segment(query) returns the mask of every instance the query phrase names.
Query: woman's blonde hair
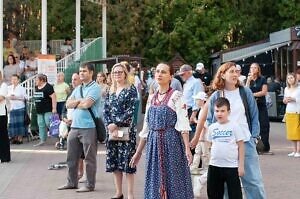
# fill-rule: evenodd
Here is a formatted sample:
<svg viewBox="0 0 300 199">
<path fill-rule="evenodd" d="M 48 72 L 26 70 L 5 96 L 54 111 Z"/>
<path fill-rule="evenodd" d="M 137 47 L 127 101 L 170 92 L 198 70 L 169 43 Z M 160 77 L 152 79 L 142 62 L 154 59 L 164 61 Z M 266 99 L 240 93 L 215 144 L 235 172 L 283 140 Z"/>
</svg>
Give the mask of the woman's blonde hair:
<svg viewBox="0 0 300 199">
<path fill-rule="evenodd" d="M 295 73 L 288 73 L 286 77 L 286 84 L 288 88 L 292 88 L 297 87 L 298 83 L 297 81 L 297 77 Z M 289 84 L 288 81 L 288 76 L 293 76 L 294 78 L 294 84 Z"/>
<path fill-rule="evenodd" d="M 127 69 L 125 65 L 121 63 L 119 63 L 115 64 L 112 68 L 111 72 L 111 76 L 112 84 L 110 88 L 110 93 L 115 93 L 117 89 L 117 82 L 115 80 L 114 75 L 113 73 L 115 68 L 118 67 L 122 67 L 123 70 L 125 75 L 125 88 L 129 88 L 131 84 L 130 84 L 128 76 L 129 76 L 128 70 Z"/>
<path fill-rule="evenodd" d="M 213 83 L 213 90 L 223 90 L 225 87 L 225 80 L 222 76 L 226 73 L 227 70 L 233 66 L 236 66 L 234 62 L 227 62 L 223 64 L 219 67 L 217 72 L 214 78 Z M 237 87 L 241 86 L 241 84 L 239 80 L 238 80 L 235 86 Z"/>
</svg>

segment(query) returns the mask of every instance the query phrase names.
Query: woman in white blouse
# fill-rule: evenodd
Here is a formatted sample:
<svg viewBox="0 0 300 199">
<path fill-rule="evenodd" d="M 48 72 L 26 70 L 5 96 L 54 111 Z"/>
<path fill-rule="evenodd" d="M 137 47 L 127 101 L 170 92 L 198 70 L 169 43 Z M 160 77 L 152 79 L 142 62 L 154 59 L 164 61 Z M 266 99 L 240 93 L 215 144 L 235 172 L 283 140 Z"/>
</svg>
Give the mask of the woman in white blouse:
<svg viewBox="0 0 300 199">
<path fill-rule="evenodd" d="M 294 146 L 293 152 L 289 153 L 288 156 L 291 157 L 295 157 L 299 158 L 300 156 L 300 125 L 299 127 L 300 121 L 300 89 L 298 86 L 296 75 L 293 73 L 288 73 L 287 76 L 286 80 L 287 86 L 284 91 L 284 97 L 283 101 L 286 105 L 287 103 L 285 117 L 286 123 L 287 139 L 292 141 L 293 143 L 293 148 Z"/>
<path fill-rule="evenodd" d="M 25 88 L 20 85 L 19 82 L 19 76 L 15 74 L 11 76 L 11 84 L 8 88 L 8 93 L 7 97 L 10 101 L 10 112 L 9 127 L 8 131 L 13 144 L 22 144 L 23 142 L 23 138 L 26 134 L 27 129 L 24 122 L 25 111 L 25 106 L 26 92 Z"/>
<path fill-rule="evenodd" d="M 7 89 L 7 85 L 4 81 L 3 83 L 3 77 L 1 71 L 0 72 L 0 161 L 1 163 L 5 162 L 9 162 L 11 160 L 10 151 L 10 147 L 7 129 L 7 112 L 6 103 Z"/>
<path fill-rule="evenodd" d="M 173 68 L 166 64 L 160 63 L 156 68 L 155 75 L 155 79 L 159 86 L 157 92 L 149 96 L 146 108 L 145 119 L 143 129 L 140 133 L 140 142 L 136 152 L 130 163 L 130 167 L 135 167 L 139 162 L 144 146 L 147 145 L 146 156 L 146 176 L 144 194 L 144 199 L 162 198 L 183 199 L 181 198 L 189 199 L 193 198 L 193 193 L 189 168 L 188 165 L 191 165 L 192 157 L 189 145 L 189 135 L 190 127 L 187 112 L 187 105 L 183 102 L 182 93 L 171 88 L 170 83 L 173 77 Z"/>
</svg>

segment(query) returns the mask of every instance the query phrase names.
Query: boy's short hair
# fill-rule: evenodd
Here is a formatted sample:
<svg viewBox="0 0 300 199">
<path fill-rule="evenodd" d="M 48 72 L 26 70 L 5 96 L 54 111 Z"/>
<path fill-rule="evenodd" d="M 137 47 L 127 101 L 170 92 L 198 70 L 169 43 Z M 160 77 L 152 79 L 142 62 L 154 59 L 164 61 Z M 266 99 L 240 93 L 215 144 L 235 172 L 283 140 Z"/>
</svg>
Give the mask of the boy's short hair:
<svg viewBox="0 0 300 199">
<path fill-rule="evenodd" d="M 229 109 L 230 111 L 230 103 L 228 99 L 223 97 L 219 97 L 219 99 L 218 97 L 214 103 L 214 106 L 219 108 L 223 106 L 226 106 L 228 111 Z"/>
</svg>

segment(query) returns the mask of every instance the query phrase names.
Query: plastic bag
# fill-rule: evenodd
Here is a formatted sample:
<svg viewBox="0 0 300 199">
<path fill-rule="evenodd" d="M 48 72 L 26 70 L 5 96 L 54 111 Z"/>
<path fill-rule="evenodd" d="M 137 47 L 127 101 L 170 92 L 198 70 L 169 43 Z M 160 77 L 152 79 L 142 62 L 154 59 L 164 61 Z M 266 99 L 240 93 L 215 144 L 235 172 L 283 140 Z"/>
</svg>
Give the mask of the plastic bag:
<svg viewBox="0 0 300 199">
<path fill-rule="evenodd" d="M 54 137 L 58 137 L 59 133 L 59 128 L 60 122 L 59 115 L 57 114 L 52 114 L 50 117 L 50 125 L 48 135 Z"/>
<path fill-rule="evenodd" d="M 268 109 L 273 106 L 272 98 L 271 97 L 269 93 L 267 93 L 266 97 L 265 95 L 266 100 L 266 104 L 267 108 Z"/>
<path fill-rule="evenodd" d="M 68 134 L 69 130 L 68 132 L 68 125 L 63 121 L 61 121 L 59 127 L 59 137 L 62 138 L 67 138 Z"/>
</svg>

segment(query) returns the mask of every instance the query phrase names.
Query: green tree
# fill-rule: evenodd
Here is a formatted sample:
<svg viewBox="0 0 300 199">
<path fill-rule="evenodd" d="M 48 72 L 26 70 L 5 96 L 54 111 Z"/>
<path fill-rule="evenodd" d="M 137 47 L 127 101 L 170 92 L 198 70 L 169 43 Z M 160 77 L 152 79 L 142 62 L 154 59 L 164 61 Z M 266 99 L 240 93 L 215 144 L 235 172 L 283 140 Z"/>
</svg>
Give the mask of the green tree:
<svg viewBox="0 0 300 199">
<path fill-rule="evenodd" d="M 279 27 L 284 28 L 286 28 L 294 26 L 300 24 L 300 14 L 299 9 L 300 11 L 300 5 L 298 0 L 280 0 L 278 3 L 278 11 L 279 15 L 282 19 L 281 26 Z"/>
<path fill-rule="evenodd" d="M 147 65 L 151 65 L 160 61 L 168 61 L 177 53 L 181 54 L 185 60 L 192 64 L 201 61 L 208 63 L 210 55 L 216 52 L 268 38 L 269 33 L 300 24 L 300 5 L 297 0 L 254 0 L 250 1 L 246 0 L 145 0 L 108 0 L 107 17 L 108 55 L 127 54 L 144 56 L 147 60 Z M 4 0 L 5 10 L 5 34 L 13 29 L 21 39 L 40 39 L 41 18 L 41 1 L 31 0 L 16 0 L 12 1 Z M 48 39 L 62 39 L 67 36 L 75 38 L 75 0 L 48 0 Z M 96 4 L 89 1 L 81 1 L 81 37 L 90 38 L 101 36 L 101 5 Z"/>
</svg>

